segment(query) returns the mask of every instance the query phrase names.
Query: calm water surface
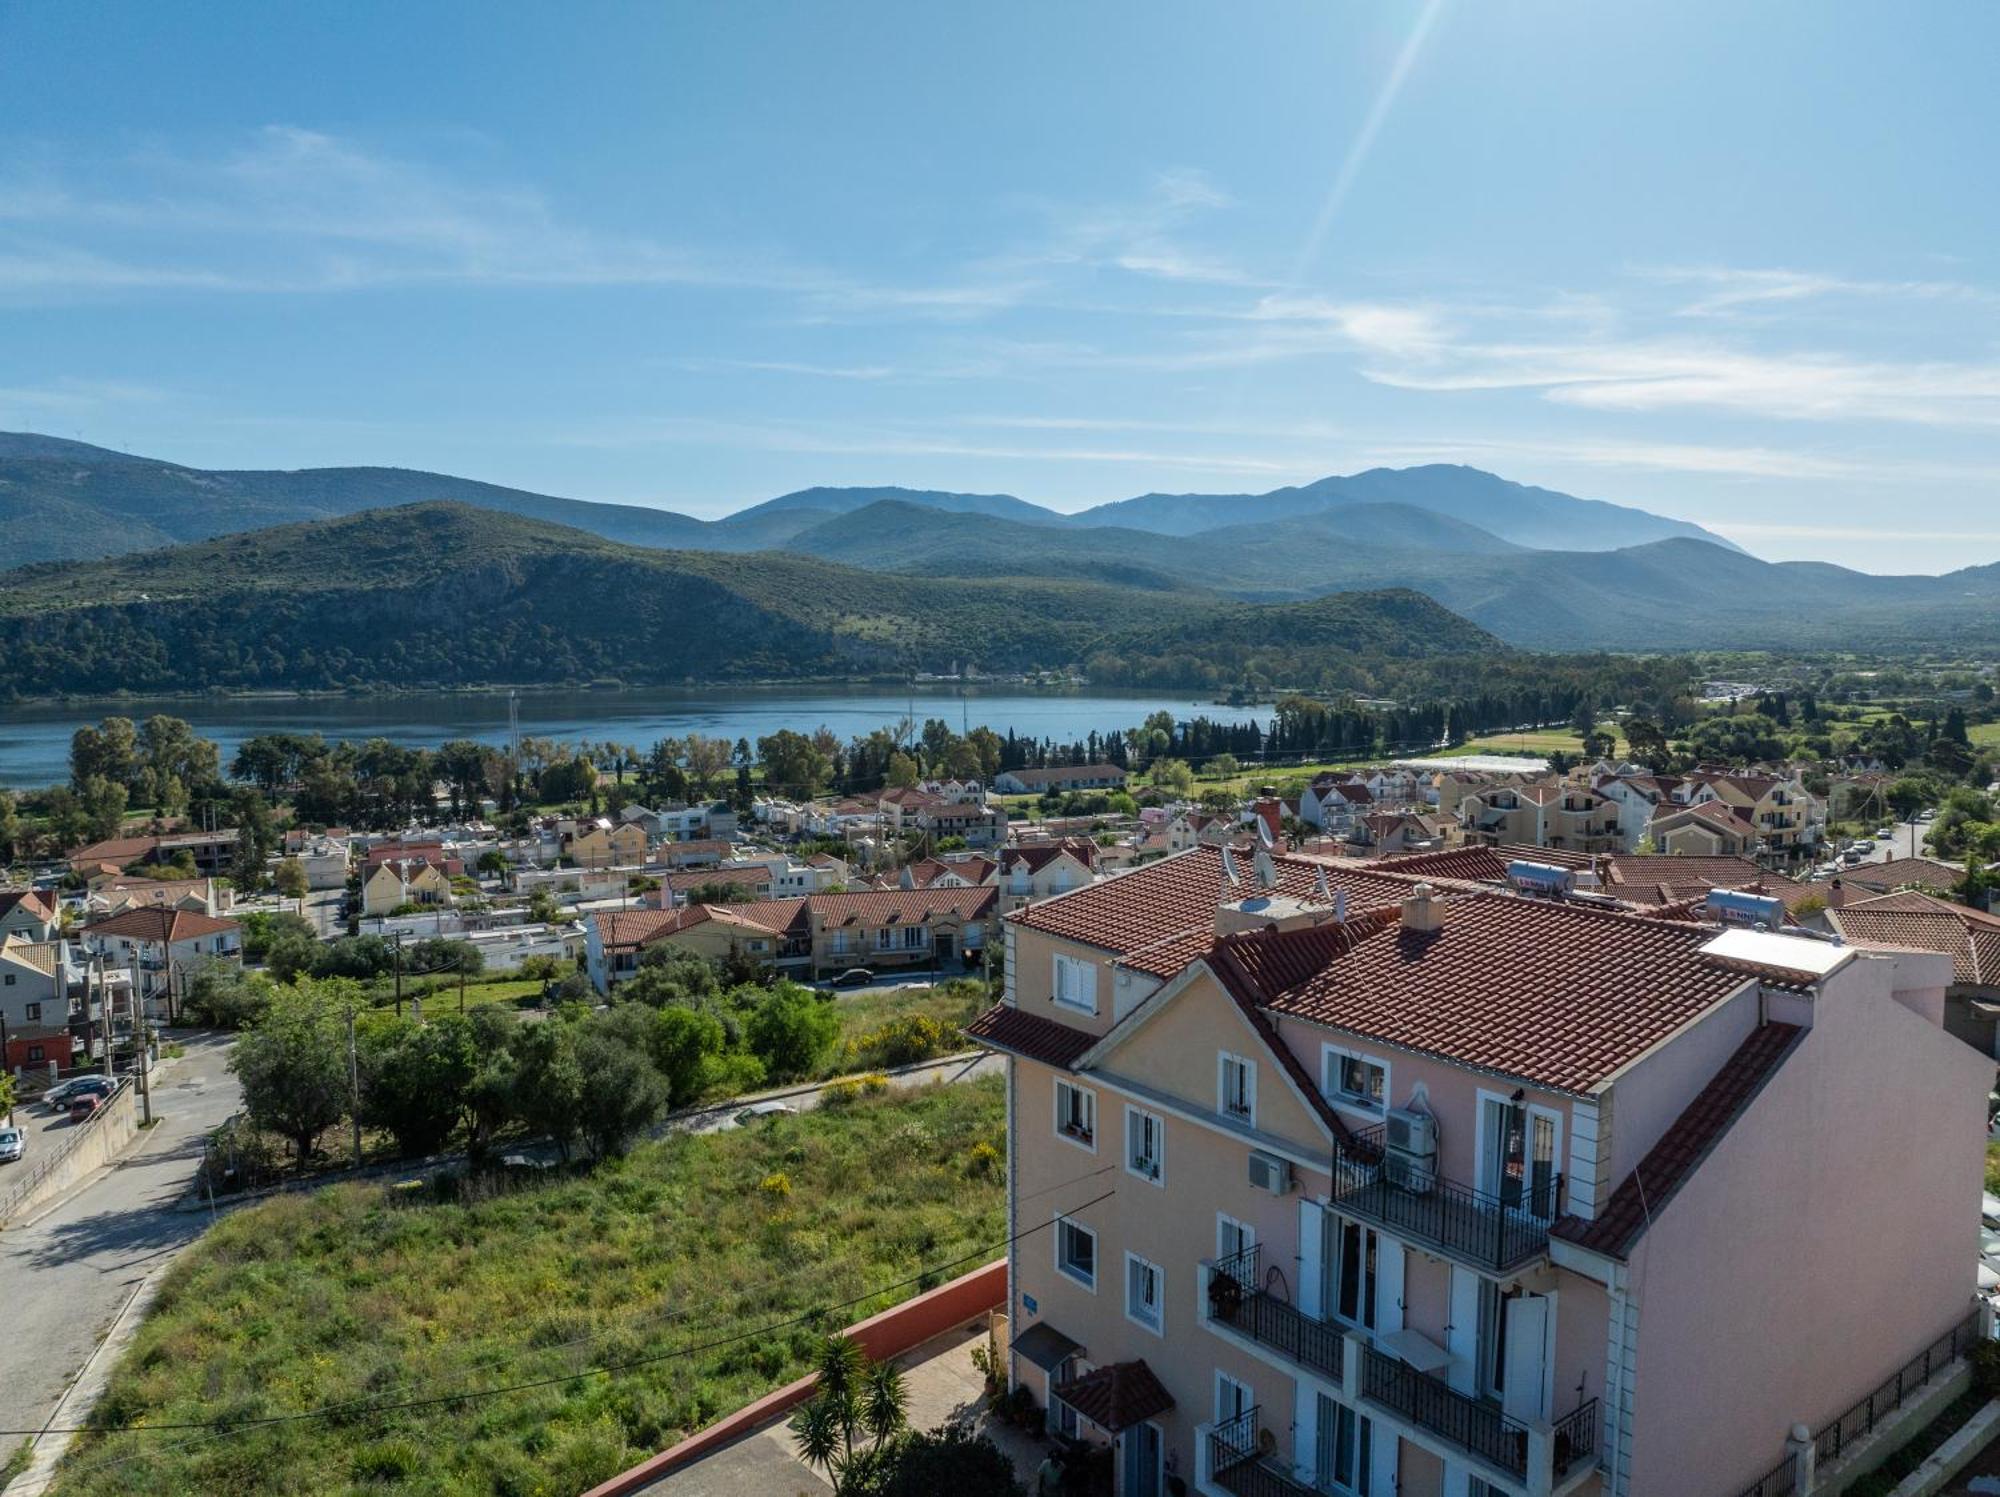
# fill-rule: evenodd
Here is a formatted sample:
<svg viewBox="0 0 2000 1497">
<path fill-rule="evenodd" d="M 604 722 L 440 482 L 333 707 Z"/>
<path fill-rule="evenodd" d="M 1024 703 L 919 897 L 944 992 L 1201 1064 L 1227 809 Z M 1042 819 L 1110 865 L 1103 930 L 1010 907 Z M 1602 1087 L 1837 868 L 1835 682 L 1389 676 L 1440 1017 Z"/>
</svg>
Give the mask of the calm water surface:
<svg viewBox="0 0 2000 1497">
<path fill-rule="evenodd" d="M 1192 695 L 1126 694 L 1095 690 L 1075 694 L 1027 692 L 1018 687 L 973 688 L 919 687 L 914 694 L 875 686 L 677 690 L 664 688 L 520 693 L 520 732 L 569 742 L 579 738 L 636 743 L 643 749 L 660 738 L 695 733 L 751 741 L 784 727 L 807 732 L 823 724 L 845 740 L 894 723 L 914 707 L 916 719 L 943 718 L 956 729 L 984 724 L 998 733 L 1069 741 L 1133 725 L 1156 710 L 1233 722 L 1270 719 L 1270 708 L 1235 708 L 1211 704 Z M 221 745 L 225 768 L 244 738 L 275 731 L 318 732 L 330 739 L 382 738 L 419 747 L 462 736 L 500 744 L 508 734 L 508 708 L 505 694 L 441 693 L 375 697 L 299 699 L 160 699 L 85 706 L 54 704 L 0 710 L 0 786 L 39 786 L 66 779 L 69 738 L 77 727 L 112 714 L 141 719 L 158 711 L 180 716 Z"/>
</svg>

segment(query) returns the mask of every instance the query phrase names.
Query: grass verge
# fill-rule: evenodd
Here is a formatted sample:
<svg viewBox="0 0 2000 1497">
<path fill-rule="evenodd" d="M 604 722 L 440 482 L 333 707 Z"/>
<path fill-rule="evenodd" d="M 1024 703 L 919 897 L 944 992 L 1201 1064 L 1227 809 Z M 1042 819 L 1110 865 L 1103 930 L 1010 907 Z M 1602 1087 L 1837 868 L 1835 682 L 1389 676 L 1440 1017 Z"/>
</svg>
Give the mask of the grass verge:
<svg viewBox="0 0 2000 1497">
<path fill-rule="evenodd" d="M 929 1284 L 886 1287 L 973 1254 L 984 1262 L 1005 1236 L 1003 1091 L 997 1079 L 886 1095 L 720 1134 L 672 1136 L 598 1170 L 445 1200 L 442 1192 L 352 1184 L 276 1199 L 226 1218 L 171 1269 L 155 1307 L 117 1367 L 94 1417 L 103 1426 L 256 1421 L 346 1403 L 345 1411 L 216 1436 L 160 1430 L 82 1436 L 64 1461 L 55 1495 L 405 1491 L 435 1497 L 576 1493 L 805 1371 L 816 1340 L 811 1325 L 744 1333 L 858 1297 L 825 1317 L 830 1328 L 875 1312 Z M 701 1347 L 687 1355 L 521 1391 L 378 1413 L 365 1404 L 463 1394 Z"/>
</svg>

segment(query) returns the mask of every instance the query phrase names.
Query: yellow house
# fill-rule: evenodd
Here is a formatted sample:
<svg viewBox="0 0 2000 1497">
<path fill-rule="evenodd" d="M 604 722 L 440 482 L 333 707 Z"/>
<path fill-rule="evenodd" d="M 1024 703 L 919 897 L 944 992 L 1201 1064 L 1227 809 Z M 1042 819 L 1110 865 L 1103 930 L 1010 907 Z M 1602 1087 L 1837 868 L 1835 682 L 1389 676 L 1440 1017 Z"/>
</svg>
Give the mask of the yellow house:
<svg viewBox="0 0 2000 1497">
<path fill-rule="evenodd" d="M 576 835 L 564 850 L 576 867 L 593 868 L 636 866 L 645 863 L 649 843 L 644 829 L 636 823 L 624 823 L 614 827 L 596 825 Z"/>
<path fill-rule="evenodd" d="M 362 913 L 369 916 L 384 915 L 405 904 L 448 905 L 454 902 L 450 880 L 437 866 L 421 860 L 389 860 L 381 862 L 364 882 L 362 890 Z"/>
</svg>

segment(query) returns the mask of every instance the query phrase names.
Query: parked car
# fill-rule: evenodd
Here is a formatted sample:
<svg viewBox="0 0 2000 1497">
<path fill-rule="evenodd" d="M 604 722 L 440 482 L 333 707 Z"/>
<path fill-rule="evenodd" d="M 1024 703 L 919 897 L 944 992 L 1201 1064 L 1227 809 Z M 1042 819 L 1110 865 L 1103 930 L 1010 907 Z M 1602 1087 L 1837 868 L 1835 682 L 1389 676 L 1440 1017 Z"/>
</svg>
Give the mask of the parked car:
<svg viewBox="0 0 2000 1497">
<path fill-rule="evenodd" d="M 22 1158 L 25 1150 L 25 1136 L 20 1128 L 0 1127 L 0 1163 L 16 1162 Z"/>
<path fill-rule="evenodd" d="M 1884 827 L 1877 830 L 1875 834 L 1876 839 L 1885 841 L 1893 839 L 1894 833 L 1892 828 L 1888 827 Z"/>
<path fill-rule="evenodd" d="M 69 1119 L 72 1124 L 81 1124 L 97 1112 L 103 1105 L 103 1098 L 94 1092 L 84 1092 L 77 1095 L 69 1104 Z"/>
<path fill-rule="evenodd" d="M 65 1112 L 76 1097 L 86 1094 L 105 1096 L 115 1089 L 115 1083 L 104 1076 L 95 1074 L 75 1077 L 59 1083 L 44 1094 L 43 1100 L 56 1112 Z"/>
<path fill-rule="evenodd" d="M 783 1115 L 792 1115 L 796 1113 L 796 1108 L 781 1102 L 773 1101 L 765 1101 L 750 1105 L 736 1114 L 735 1121 L 740 1126 L 748 1125 L 762 1119 Z"/>
<path fill-rule="evenodd" d="M 866 985 L 874 980 L 875 976 L 873 971 L 864 967 L 857 967 L 842 972 L 831 980 L 831 985 L 835 987 L 849 987 Z"/>
</svg>

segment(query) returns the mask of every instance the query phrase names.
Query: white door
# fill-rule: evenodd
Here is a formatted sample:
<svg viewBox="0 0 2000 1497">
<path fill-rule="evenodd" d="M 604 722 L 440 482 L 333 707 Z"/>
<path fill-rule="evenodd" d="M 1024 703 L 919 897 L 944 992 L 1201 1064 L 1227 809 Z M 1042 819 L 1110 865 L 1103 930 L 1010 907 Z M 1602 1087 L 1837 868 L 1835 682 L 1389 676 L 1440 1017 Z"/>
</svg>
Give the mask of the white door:
<svg viewBox="0 0 2000 1497">
<path fill-rule="evenodd" d="M 1545 1418 L 1545 1369 L 1548 1357 L 1548 1338 L 1551 1330 L 1550 1301 L 1544 1296 L 1522 1294 L 1502 1301 L 1505 1318 L 1503 1409 L 1508 1416 L 1528 1422 Z"/>
</svg>

